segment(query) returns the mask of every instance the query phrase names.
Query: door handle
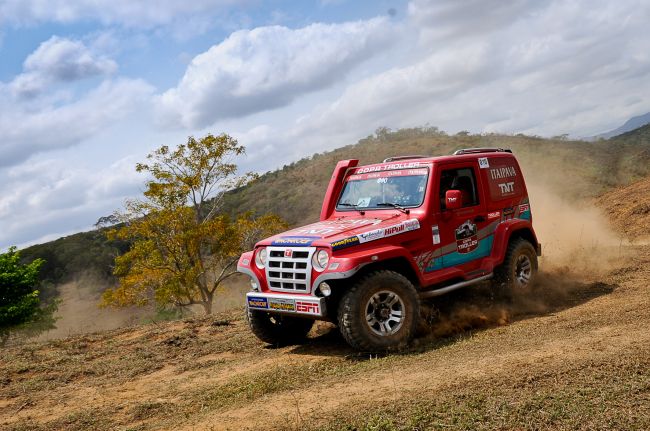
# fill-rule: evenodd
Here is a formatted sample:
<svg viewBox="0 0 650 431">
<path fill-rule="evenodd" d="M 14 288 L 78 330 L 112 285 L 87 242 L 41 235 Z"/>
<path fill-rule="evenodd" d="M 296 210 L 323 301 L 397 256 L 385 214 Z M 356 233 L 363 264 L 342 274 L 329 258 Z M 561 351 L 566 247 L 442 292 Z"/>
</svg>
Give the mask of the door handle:
<svg viewBox="0 0 650 431">
<path fill-rule="evenodd" d="M 473 221 L 476 223 L 483 222 L 487 221 L 486 220 L 485 216 L 479 215 L 480 216 L 476 216 Z"/>
</svg>

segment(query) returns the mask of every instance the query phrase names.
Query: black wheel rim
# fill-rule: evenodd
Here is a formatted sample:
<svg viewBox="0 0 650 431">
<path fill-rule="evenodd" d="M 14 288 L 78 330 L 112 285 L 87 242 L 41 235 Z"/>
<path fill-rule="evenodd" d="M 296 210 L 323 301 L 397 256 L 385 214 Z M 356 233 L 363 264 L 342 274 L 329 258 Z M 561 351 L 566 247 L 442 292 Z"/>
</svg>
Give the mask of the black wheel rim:
<svg viewBox="0 0 650 431">
<path fill-rule="evenodd" d="M 532 273 L 532 263 L 530 257 L 524 254 L 522 254 L 517 258 L 515 268 L 515 278 L 516 282 L 519 287 L 525 287 L 529 285 L 531 279 Z"/>
<path fill-rule="evenodd" d="M 365 311 L 365 317 L 367 325 L 374 334 L 381 336 L 389 336 L 398 332 L 402 326 L 405 316 L 405 306 L 403 300 L 394 292 L 386 290 L 373 294 L 366 304 Z"/>
</svg>

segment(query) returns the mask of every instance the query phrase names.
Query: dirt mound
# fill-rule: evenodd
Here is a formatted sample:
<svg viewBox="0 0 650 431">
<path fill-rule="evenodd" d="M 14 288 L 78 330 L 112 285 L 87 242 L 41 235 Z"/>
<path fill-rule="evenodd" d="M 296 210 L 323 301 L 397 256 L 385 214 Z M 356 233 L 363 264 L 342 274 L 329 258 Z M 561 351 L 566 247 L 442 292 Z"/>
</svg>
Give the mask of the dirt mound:
<svg viewBox="0 0 650 431">
<path fill-rule="evenodd" d="M 650 176 L 644 179 L 623 187 L 617 188 L 602 195 L 596 201 L 597 205 L 605 211 L 611 223 L 616 229 L 627 237 L 632 241 L 644 240 L 650 238 Z"/>
</svg>

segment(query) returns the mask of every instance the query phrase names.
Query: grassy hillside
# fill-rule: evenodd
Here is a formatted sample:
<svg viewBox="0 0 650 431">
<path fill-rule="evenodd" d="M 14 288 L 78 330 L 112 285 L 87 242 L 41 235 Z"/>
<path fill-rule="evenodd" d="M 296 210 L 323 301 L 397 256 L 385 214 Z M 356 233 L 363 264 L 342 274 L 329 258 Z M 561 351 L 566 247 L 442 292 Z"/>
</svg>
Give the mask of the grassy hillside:
<svg viewBox="0 0 650 431">
<path fill-rule="evenodd" d="M 391 156 L 412 154 L 433 155 L 447 155 L 460 148 L 479 147 L 500 147 L 511 148 L 520 160 L 528 181 L 550 188 L 569 198 L 593 197 L 614 186 L 626 184 L 650 174 L 650 124 L 609 140 L 594 142 L 548 139 L 521 135 L 511 136 L 493 134 L 483 135 L 459 134 L 451 137 L 435 128 L 402 129 L 394 131 L 382 129 L 355 144 L 305 158 L 277 170 L 265 174 L 252 184 L 231 193 L 225 198 L 225 210 L 232 215 L 251 210 L 258 214 L 272 212 L 281 216 L 293 226 L 317 220 L 325 190 L 334 167 L 339 160 L 357 158 L 363 163 L 374 163 Z M 108 242 L 100 230 L 77 234 L 25 249 L 22 254 L 26 261 L 39 257 L 47 261 L 43 273 L 46 283 L 44 290 L 53 295 L 52 285 L 72 279 L 87 271 L 110 279 L 114 256 L 126 250 L 128 244 Z"/>
<path fill-rule="evenodd" d="M 270 349 L 252 336 L 240 310 L 216 316 L 147 325 L 22 346 L 13 346 L 0 350 L 0 429 L 9 431 L 42 430 L 267 430 L 357 430 L 378 431 L 440 429 L 513 430 L 648 430 L 650 426 L 650 332 L 648 328 L 650 247 L 637 247 L 624 249 L 627 256 L 607 271 L 600 264 L 589 271 L 547 273 L 541 288 L 506 305 L 493 301 L 488 288 L 478 287 L 454 292 L 438 303 L 439 315 L 432 321 L 431 334 L 424 333 L 408 351 L 386 356 L 366 355 L 351 351 L 336 331 L 324 324 L 317 327 L 306 344 Z"/>
<path fill-rule="evenodd" d="M 358 158 L 362 164 L 378 162 L 390 156 L 411 154 L 432 155 L 447 155 L 460 148 L 479 147 L 502 147 L 512 149 L 519 159 L 527 177 L 573 197 L 584 197 L 593 196 L 613 186 L 629 183 L 650 173 L 650 125 L 609 140 L 596 142 L 572 141 L 525 136 L 487 135 L 461 135 L 449 136 L 434 129 L 403 129 L 392 132 L 384 130 L 355 144 L 303 159 L 260 177 L 255 183 L 231 193 L 226 200 L 226 209 L 232 213 L 244 210 L 252 210 L 258 213 L 271 211 L 280 215 L 292 224 L 299 224 L 318 219 L 322 200 L 332 171 L 338 160 Z"/>
<path fill-rule="evenodd" d="M 41 291 L 46 298 L 56 295 L 55 285 L 71 281 L 77 277 L 90 275 L 96 278 L 114 282 L 112 272 L 115 257 L 125 252 L 128 248 L 128 243 L 121 241 L 109 241 L 102 230 L 93 230 L 93 231 L 78 233 L 49 242 L 32 246 L 21 251 L 21 258 L 25 261 L 31 261 L 40 257 L 46 261 L 41 270 L 41 278 L 42 282 Z"/>
</svg>

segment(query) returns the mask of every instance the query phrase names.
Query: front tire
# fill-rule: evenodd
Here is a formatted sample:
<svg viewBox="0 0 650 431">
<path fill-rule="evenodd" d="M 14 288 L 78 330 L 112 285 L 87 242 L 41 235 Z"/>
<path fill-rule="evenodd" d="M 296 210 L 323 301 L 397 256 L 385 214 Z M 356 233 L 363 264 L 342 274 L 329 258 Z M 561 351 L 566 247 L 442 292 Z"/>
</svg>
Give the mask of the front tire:
<svg viewBox="0 0 650 431">
<path fill-rule="evenodd" d="M 357 282 L 343 297 L 340 302 L 338 312 L 338 321 L 340 330 L 345 340 L 355 349 L 367 351 L 385 351 L 405 346 L 413 337 L 416 331 L 417 321 L 419 314 L 419 302 L 416 290 L 412 283 L 404 276 L 393 271 L 383 270 L 370 273 Z"/>
<path fill-rule="evenodd" d="M 253 310 L 246 307 L 246 314 L 247 320 L 251 330 L 257 338 L 264 342 L 277 346 L 282 346 L 302 343 L 306 340 L 307 336 L 313 325 L 313 320 L 277 314 L 273 314 L 266 312 L 257 310 Z"/>
<path fill-rule="evenodd" d="M 510 241 L 503 264 L 496 269 L 494 273 L 494 283 L 497 290 L 506 298 L 510 298 L 514 295 L 528 292 L 533 285 L 537 276 L 538 264 L 536 251 L 533 245 L 528 241 L 522 238 L 517 238 Z"/>
</svg>

